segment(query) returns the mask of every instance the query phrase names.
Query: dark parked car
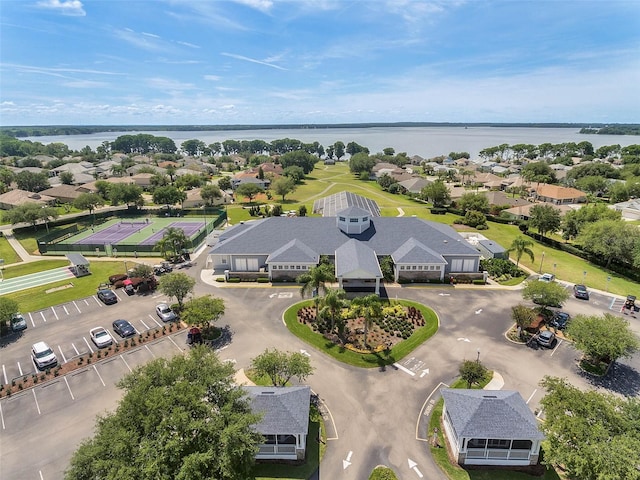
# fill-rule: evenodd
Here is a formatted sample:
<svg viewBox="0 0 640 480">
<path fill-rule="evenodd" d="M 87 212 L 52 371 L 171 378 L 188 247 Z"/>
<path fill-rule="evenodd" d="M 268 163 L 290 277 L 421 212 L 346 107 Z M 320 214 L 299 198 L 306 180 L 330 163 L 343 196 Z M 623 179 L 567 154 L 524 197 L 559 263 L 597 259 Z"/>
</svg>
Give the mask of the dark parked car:
<svg viewBox="0 0 640 480">
<path fill-rule="evenodd" d="M 560 330 L 564 330 L 571 318 L 569 314 L 565 312 L 556 312 L 549 323 L 552 326 Z"/>
<path fill-rule="evenodd" d="M 118 298 L 113 291 L 105 289 L 102 289 L 97 292 L 97 296 L 104 304 L 108 305 L 117 303 L 118 299 Z"/>
<path fill-rule="evenodd" d="M 539 345 L 548 348 L 552 348 L 555 343 L 556 338 L 554 333 L 548 330 L 542 330 L 538 335 L 536 340 Z"/>
<path fill-rule="evenodd" d="M 587 289 L 584 285 L 578 284 L 574 285 L 573 289 L 575 298 L 583 299 L 585 300 L 589 300 L 589 293 Z"/>
<path fill-rule="evenodd" d="M 118 319 L 120 320 L 115 320 L 112 324 L 113 329 L 116 333 L 122 337 L 127 337 L 132 336 L 136 334 L 136 330 L 128 321 L 123 319 Z"/>
</svg>

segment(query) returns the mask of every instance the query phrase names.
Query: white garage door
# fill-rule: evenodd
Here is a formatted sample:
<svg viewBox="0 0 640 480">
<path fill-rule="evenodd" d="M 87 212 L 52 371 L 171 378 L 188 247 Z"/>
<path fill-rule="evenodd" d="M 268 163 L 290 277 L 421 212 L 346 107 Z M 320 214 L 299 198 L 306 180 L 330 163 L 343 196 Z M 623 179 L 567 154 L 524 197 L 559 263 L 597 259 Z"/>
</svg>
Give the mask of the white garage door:
<svg viewBox="0 0 640 480">
<path fill-rule="evenodd" d="M 235 261 L 235 271 L 247 271 L 247 259 L 245 258 L 236 258 Z"/>
</svg>

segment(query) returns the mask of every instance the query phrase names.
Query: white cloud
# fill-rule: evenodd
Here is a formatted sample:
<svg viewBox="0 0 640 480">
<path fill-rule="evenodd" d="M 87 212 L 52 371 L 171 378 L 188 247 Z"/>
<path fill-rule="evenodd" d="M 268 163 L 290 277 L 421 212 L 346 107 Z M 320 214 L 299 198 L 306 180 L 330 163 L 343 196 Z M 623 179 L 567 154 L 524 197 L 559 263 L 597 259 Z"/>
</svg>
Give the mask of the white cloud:
<svg viewBox="0 0 640 480">
<path fill-rule="evenodd" d="M 88 80 L 72 80 L 74 81 L 63 82 L 62 85 L 67 87 L 74 88 L 102 88 L 108 86 L 108 84 L 103 82 L 94 81 Z"/>
<path fill-rule="evenodd" d="M 158 35 L 146 32 L 141 32 L 142 35 L 154 38 L 162 38 Z"/>
<path fill-rule="evenodd" d="M 118 38 L 139 48 L 147 50 L 158 51 L 166 51 L 166 44 L 160 40 L 160 38 L 156 36 L 136 32 L 128 28 L 118 30 L 114 30 L 114 35 Z"/>
<path fill-rule="evenodd" d="M 54 10 L 59 12 L 63 15 L 72 16 L 86 16 L 86 12 L 84 10 L 82 2 L 78 0 L 44 0 L 37 3 L 38 7 Z"/>
<path fill-rule="evenodd" d="M 235 2 L 264 12 L 268 12 L 271 8 L 273 6 L 273 2 L 270 0 L 235 0 Z"/>
<path fill-rule="evenodd" d="M 196 49 L 200 49 L 201 47 L 198 45 L 193 44 L 188 42 L 181 41 L 177 41 L 178 44 L 192 48 Z"/>
<path fill-rule="evenodd" d="M 202 77 L 206 80 L 211 81 L 217 81 L 221 80 L 221 77 L 217 75 L 205 75 Z"/>
</svg>

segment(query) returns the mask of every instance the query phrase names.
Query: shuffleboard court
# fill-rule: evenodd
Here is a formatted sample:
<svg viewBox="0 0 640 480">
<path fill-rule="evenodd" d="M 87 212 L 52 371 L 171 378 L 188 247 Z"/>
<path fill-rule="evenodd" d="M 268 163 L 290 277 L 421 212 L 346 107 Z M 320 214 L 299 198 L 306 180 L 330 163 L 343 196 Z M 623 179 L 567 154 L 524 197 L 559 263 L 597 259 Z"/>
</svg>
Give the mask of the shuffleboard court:
<svg viewBox="0 0 640 480">
<path fill-rule="evenodd" d="M 60 267 L 60 268 L 34 273 L 6 280 L 0 283 L 0 295 L 11 293 L 39 286 L 64 280 L 70 278 L 75 278 L 69 267 Z"/>
</svg>

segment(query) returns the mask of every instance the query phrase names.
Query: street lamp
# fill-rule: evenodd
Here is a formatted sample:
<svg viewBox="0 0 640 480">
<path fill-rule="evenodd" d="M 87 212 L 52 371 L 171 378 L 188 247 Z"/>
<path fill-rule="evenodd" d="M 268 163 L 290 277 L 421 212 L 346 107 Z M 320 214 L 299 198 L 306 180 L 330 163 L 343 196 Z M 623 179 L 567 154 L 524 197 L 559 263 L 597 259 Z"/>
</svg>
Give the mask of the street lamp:
<svg viewBox="0 0 640 480">
<path fill-rule="evenodd" d="M 609 292 L 609 283 L 611 279 L 611 276 L 608 276 L 607 279 L 607 292 Z"/>
<path fill-rule="evenodd" d="M 583 271 L 583 284 L 586 284 L 586 279 L 587 271 Z"/>
<path fill-rule="evenodd" d="M 545 253 L 543 250 L 542 255 L 540 266 L 539 269 L 539 273 L 542 273 L 542 269 L 545 255 Z"/>
<path fill-rule="evenodd" d="M 477 350 L 477 357 L 476 362 L 479 363 L 480 351 L 479 347 Z"/>
</svg>

